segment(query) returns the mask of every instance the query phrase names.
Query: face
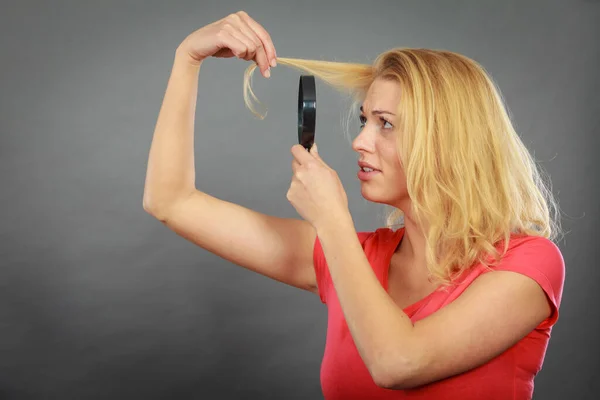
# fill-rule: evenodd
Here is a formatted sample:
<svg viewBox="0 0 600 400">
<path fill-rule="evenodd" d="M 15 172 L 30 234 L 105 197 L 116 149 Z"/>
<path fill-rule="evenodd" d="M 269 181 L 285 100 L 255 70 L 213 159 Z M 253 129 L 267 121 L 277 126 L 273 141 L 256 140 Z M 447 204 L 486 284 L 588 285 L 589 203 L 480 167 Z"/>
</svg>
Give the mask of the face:
<svg viewBox="0 0 600 400">
<path fill-rule="evenodd" d="M 379 171 L 372 173 L 365 179 L 361 179 L 361 192 L 364 198 L 371 201 L 390 205 L 404 210 L 408 197 L 406 189 L 406 179 L 397 154 L 396 145 L 399 133 L 397 126 L 399 126 L 397 111 L 400 100 L 400 85 L 396 82 L 378 79 L 372 83 L 363 102 L 360 117 L 360 123 L 361 131 L 352 143 L 352 147 L 359 155 L 358 160 L 366 162 Z"/>
</svg>

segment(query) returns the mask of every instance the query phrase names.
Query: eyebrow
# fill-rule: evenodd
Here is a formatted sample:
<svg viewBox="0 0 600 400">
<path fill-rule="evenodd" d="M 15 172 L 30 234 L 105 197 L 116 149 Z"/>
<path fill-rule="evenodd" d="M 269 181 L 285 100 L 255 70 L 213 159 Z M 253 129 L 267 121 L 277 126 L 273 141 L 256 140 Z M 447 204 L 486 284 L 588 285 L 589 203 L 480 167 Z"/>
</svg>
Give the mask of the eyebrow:
<svg viewBox="0 0 600 400">
<path fill-rule="evenodd" d="M 372 110 L 372 112 L 370 112 L 374 115 L 383 114 L 388 114 L 396 116 L 395 115 L 395 114 L 388 111 L 382 110 Z M 364 113 L 364 110 L 362 104 L 360 107 L 360 111 Z"/>
</svg>

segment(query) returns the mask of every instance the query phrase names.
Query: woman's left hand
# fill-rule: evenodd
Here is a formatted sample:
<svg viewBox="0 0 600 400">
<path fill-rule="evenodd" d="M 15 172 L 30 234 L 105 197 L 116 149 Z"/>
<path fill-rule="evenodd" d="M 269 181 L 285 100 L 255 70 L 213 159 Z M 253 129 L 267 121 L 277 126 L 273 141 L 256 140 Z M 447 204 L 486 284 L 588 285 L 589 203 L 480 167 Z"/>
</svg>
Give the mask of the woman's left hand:
<svg viewBox="0 0 600 400">
<path fill-rule="evenodd" d="M 290 149 L 294 158 L 292 162 L 293 175 L 290 187 L 287 193 L 286 197 L 302 217 L 317 229 L 337 221 L 341 218 L 350 218 L 347 196 L 345 191 L 336 171 L 331 168 L 320 158 L 316 144 L 312 146 L 309 153 L 301 144 L 296 144 Z"/>
</svg>

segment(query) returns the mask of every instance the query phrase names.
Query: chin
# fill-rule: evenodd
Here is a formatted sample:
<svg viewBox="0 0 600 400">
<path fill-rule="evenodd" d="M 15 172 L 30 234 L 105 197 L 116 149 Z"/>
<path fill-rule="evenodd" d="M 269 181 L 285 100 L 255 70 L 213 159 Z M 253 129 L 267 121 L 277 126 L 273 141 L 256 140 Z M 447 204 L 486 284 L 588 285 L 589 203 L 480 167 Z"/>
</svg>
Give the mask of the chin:
<svg viewBox="0 0 600 400">
<path fill-rule="evenodd" d="M 384 196 L 378 195 L 376 194 L 378 193 L 373 193 L 374 191 L 372 188 L 368 188 L 369 182 L 361 182 L 361 193 L 362 197 L 369 201 L 376 203 L 386 203 Z"/>
<path fill-rule="evenodd" d="M 377 186 L 373 185 L 370 186 L 370 182 L 361 182 L 361 193 L 362 197 L 371 202 L 388 205 L 398 204 L 408 197 L 408 193 L 405 192 L 401 193 L 393 193 L 377 190 Z"/>
</svg>

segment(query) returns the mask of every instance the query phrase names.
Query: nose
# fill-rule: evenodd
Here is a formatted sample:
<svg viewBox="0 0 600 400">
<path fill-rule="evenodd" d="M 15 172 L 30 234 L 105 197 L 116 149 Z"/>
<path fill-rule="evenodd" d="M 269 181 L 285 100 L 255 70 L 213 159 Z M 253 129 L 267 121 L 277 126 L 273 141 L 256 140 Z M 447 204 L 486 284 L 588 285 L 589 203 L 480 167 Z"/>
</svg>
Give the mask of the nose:
<svg viewBox="0 0 600 400">
<path fill-rule="evenodd" d="M 352 145 L 353 150 L 357 152 L 374 152 L 374 136 L 372 133 L 373 129 L 369 129 L 366 124 L 361 130 L 357 137 L 353 140 Z"/>
</svg>

